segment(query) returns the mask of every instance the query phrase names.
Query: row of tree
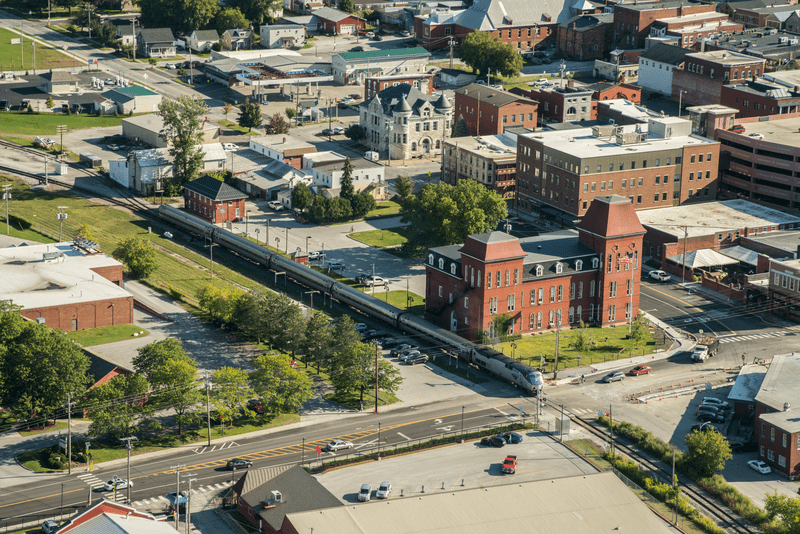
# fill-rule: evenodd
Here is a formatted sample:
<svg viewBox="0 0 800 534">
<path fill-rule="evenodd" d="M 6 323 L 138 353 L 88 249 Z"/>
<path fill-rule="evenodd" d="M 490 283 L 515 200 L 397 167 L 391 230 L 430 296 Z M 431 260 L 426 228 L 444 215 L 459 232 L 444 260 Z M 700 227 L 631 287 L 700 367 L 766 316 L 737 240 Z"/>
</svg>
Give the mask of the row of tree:
<svg viewBox="0 0 800 534">
<path fill-rule="evenodd" d="M 142 24 L 149 27 L 168 27 L 178 31 L 189 33 L 196 29 L 216 28 L 219 34 L 230 28 L 250 28 L 250 22 L 259 26 L 267 21 L 272 21 L 271 13 L 282 6 L 280 0 L 231 0 L 222 8 L 216 0 L 138 0 L 137 3 L 140 7 Z"/>
<path fill-rule="evenodd" d="M 308 186 L 302 183 L 297 185 L 292 192 L 292 205 L 294 209 L 303 210 L 308 210 L 309 218 L 316 223 L 363 217 L 368 213 L 376 208 L 376 202 L 369 188 L 359 193 L 355 192 L 353 181 L 353 166 L 348 156 L 344 161 L 341 182 L 341 189 L 338 197 L 328 198 L 321 195 L 314 195 Z"/>
</svg>

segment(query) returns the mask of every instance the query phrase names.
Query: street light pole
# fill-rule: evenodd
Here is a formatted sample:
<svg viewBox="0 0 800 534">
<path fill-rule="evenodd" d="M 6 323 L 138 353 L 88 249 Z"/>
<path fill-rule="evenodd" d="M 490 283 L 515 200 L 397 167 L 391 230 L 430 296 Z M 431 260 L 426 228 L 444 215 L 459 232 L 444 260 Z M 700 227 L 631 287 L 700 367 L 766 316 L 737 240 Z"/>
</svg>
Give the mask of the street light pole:
<svg viewBox="0 0 800 534">
<path fill-rule="evenodd" d="M 212 242 L 209 244 L 204 245 L 205 248 L 209 248 L 210 250 L 210 278 L 213 279 L 213 247 L 218 246 L 218 244 Z M 210 242 L 210 237 L 209 240 Z"/>
<path fill-rule="evenodd" d="M 309 250 L 309 239 L 313 236 L 307 236 L 306 239 L 306 256 L 308 256 Z"/>
<path fill-rule="evenodd" d="M 130 454 L 133 447 L 132 442 L 139 440 L 134 436 L 123 438 L 119 440 L 125 442 L 127 451 L 127 502 L 128 504 L 132 503 L 130 494 L 131 490 Z"/>
<path fill-rule="evenodd" d="M 463 443 L 464 435 L 464 414 L 465 406 L 462 405 L 461 418 L 461 440 Z"/>
<path fill-rule="evenodd" d="M 210 430 L 211 432 L 210 413 L 210 392 L 212 385 L 207 370 L 206 373 L 206 380 L 205 384 L 207 400 L 207 446 L 210 447 L 211 445 Z"/>
<path fill-rule="evenodd" d="M 13 185 L 9 184 L 5 184 L 2 186 L 3 190 L 3 198 L 6 202 L 6 213 L 7 231 L 7 235 L 10 235 L 9 212 L 9 201 L 12 197 L 11 189 Z"/>
</svg>

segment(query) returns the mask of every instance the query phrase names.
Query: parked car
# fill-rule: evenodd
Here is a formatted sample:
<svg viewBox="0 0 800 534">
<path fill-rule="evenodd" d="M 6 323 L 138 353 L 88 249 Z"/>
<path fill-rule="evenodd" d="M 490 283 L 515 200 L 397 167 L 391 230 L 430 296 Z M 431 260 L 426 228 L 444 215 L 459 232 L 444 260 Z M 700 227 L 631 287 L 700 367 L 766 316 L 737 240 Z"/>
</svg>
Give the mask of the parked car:
<svg viewBox="0 0 800 534">
<path fill-rule="evenodd" d="M 505 440 L 503 438 L 496 436 L 486 437 L 481 440 L 480 444 L 485 446 L 492 447 L 502 448 L 505 444 Z"/>
<path fill-rule="evenodd" d="M 326 445 L 326 450 L 332 452 L 344 449 L 349 449 L 354 447 L 353 443 L 348 441 L 339 439 L 335 439 Z"/>
<path fill-rule="evenodd" d="M 51 520 L 46 520 L 42 525 L 41 533 L 46 534 L 54 534 L 58 530 L 59 526 L 55 521 Z"/>
<path fill-rule="evenodd" d="M 425 364 L 430 358 L 425 354 L 420 353 L 409 357 L 404 361 L 408 365 Z"/>
<path fill-rule="evenodd" d="M 546 78 L 540 78 L 534 82 L 534 85 L 543 85 L 548 83 L 548 79 Z"/>
<path fill-rule="evenodd" d="M 772 469 L 766 462 L 758 460 L 752 460 L 747 462 L 748 467 L 762 474 L 767 474 L 771 473 Z"/>
<path fill-rule="evenodd" d="M 746 131 L 744 126 L 740 124 L 737 124 L 728 129 L 730 130 L 729 131 L 740 134 L 742 134 Z"/>
<path fill-rule="evenodd" d="M 712 424 L 708 423 L 696 423 L 691 426 L 691 430 L 700 432 L 705 431 L 716 431 L 717 429 Z"/>
<path fill-rule="evenodd" d="M 748 135 L 750 136 L 748 137 L 753 138 L 759 140 L 763 140 L 764 138 L 763 134 L 759 133 L 752 133 Z"/>
<path fill-rule="evenodd" d="M 321 131 L 322 136 L 323 135 L 326 136 L 333 135 L 333 129 L 331 128 L 326 128 Z"/>
<path fill-rule="evenodd" d="M 486 86 L 487 84 L 487 82 L 481 79 L 478 79 L 475 83 L 478 85 L 482 85 Z"/>
<path fill-rule="evenodd" d="M 727 411 L 726 409 L 721 407 L 709 405 L 701 404 L 696 410 L 696 414 L 705 413 L 709 413 L 721 415 L 726 415 Z"/>
<path fill-rule="evenodd" d="M 275 211 L 282 211 L 286 208 L 284 206 L 281 202 L 275 201 L 269 201 L 267 204 L 269 208 Z"/>
<path fill-rule="evenodd" d="M 648 375 L 652 372 L 652 368 L 648 366 L 641 365 L 635 367 L 629 372 L 631 376 Z"/>
<path fill-rule="evenodd" d="M 731 405 L 727 402 L 715 397 L 705 397 L 702 402 L 703 405 L 707 405 L 716 406 L 722 407 L 724 409 L 728 409 Z"/>
<path fill-rule="evenodd" d="M 372 489 L 370 484 L 363 484 L 360 489 L 358 495 L 358 500 L 361 502 L 366 502 L 370 501 Z"/>
<path fill-rule="evenodd" d="M 321 252 L 317 251 L 312 251 L 308 253 L 308 259 L 311 260 L 319 260 L 322 256 Z"/>
<path fill-rule="evenodd" d="M 517 465 L 517 455 L 508 455 L 503 462 L 501 470 L 505 474 L 515 474 Z"/>
<path fill-rule="evenodd" d="M 383 39 L 384 38 L 380 35 L 375 34 L 372 38 L 375 41 L 382 41 Z"/>
<path fill-rule="evenodd" d="M 608 383 L 616 381 L 620 381 L 624 380 L 625 374 L 620 371 L 612 372 L 605 376 L 602 380 L 604 383 Z"/>
<path fill-rule="evenodd" d="M 343 135 L 345 131 L 345 128 L 341 127 L 335 127 L 337 128 L 333 128 L 334 135 Z"/>
<path fill-rule="evenodd" d="M 399 343 L 399 339 L 392 337 L 387 337 L 382 340 L 382 343 L 383 347 L 387 348 L 395 346 Z"/>
<path fill-rule="evenodd" d="M 363 278 L 362 284 L 368 287 L 379 286 L 389 286 L 389 281 L 379 276 L 374 276 L 370 275 Z"/>
<path fill-rule="evenodd" d="M 361 100 L 363 97 L 363 95 L 356 93 L 351 94 L 347 95 L 354 100 Z"/>
<path fill-rule="evenodd" d="M 649 276 L 652 279 L 661 282 L 668 282 L 672 279 L 669 274 L 662 270 L 653 270 L 655 271 L 650 271 Z"/>
<path fill-rule="evenodd" d="M 721 424 L 725 422 L 726 417 L 722 414 L 715 414 L 706 412 L 702 412 L 697 414 L 696 418 L 699 422 L 703 423 L 707 422 Z"/>
<path fill-rule="evenodd" d="M 509 432 L 504 434 L 499 434 L 506 442 L 510 444 L 517 444 L 523 442 L 523 437 L 521 434 L 514 432 Z"/>
<path fill-rule="evenodd" d="M 372 32 L 367 32 L 363 35 L 365 35 L 365 37 L 370 38 L 375 37 L 375 34 Z"/>
<path fill-rule="evenodd" d="M 503 90 L 503 86 L 499 84 L 495 84 L 490 86 L 494 89 L 500 90 Z"/>
<path fill-rule="evenodd" d="M 132 481 L 130 481 L 121 478 L 116 475 L 114 475 L 111 480 L 105 483 L 103 487 L 105 491 L 111 491 L 115 489 L 118 490 L 127 488 L 130 484 L 131 488 L 133 485 Z"/>
<path fill-rule="evenodd" d="M 384 481 L 380 485 L 375 494 L 376 498 L 382 499 L 386 499 L 390 496 L 392 489 L 391 483 Z"/>
<path fill-rule="evenodd" d="M 355 326 L 355 330 L 359 332 L 365 332 L 368 328 L 366 324 L 364 323 L 357 323 Z"/>
<path fill-rule="evenodd" d="M 336 271 L 336 270 L 340 271 L 344 271 L 345 269 L 345 264 L 341 262 L 337 261 L 329 261 L 331 262 L 326 262 L 324 268 L 330 271 L 331 270 Z"/>
<path fill-rule="evenodd" d="M 232 143 L 224 143 L 222 148 L 226 151 L 237 151 L 239 148 L 236 144 Z"/>
<path fill-rule="evenodd" d="M 353 47 L 348 51 L 353 52 L 364 52 L 364 50 L 363 46 L 356 46 L 354 47 Z"/>
<path fill-rule="evenodd" d="M 731 451 L 735 453 L 747 453 L 756 452 L 758 449 L 758 443 L 749 441 L 744 443 L 731 443 Z"/>
<path fill-rule="evenodd" d="M 239 458 L 235 458 L 230 460 L 226 464 L 226 468 L 230 470 L 235 469 L 249 468 L 253 466 L 253 462 L 251 461 Z"/>
<path fill-rule="evenodd" d="M 405 351 L 411 349 L 417 349 L 420 347 L 406 343 L 404 343 L 397 346 L 391 350 L 390 355 L 392 356 L 396 356 Z"/>
<path fill-rule="evenodd" d="M 411 35 L 409 31 L 407 30 L 404 30 L 400 31 L 400 36 L 404 37 L 408 37 Z"/>
<path fill-rule="evenodd" d="M 422 353 L 417 350 L 409 350 L 398 355 L 398 359 L 401 361 L 405 361 L 409 358 L 411 357 L 415 357 L 422 354 Z"/>
<path fill-rule="evenodd" d="M 354 101 L 348 97 L 347 97 L 337 102 L 337 106 L 341 109 L 346 109 L 350 108 Z M 336 133 L 335 130 L 337 129 L 334 129 L 334 134 Z"/>
</svg>

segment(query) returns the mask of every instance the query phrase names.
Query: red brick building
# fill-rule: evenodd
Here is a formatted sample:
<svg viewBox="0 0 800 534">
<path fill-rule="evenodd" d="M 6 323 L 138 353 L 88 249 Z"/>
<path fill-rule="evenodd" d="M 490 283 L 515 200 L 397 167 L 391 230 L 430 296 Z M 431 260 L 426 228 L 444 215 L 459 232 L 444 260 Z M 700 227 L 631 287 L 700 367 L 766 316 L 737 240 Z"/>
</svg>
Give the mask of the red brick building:
<svg viewBox="0 0 800 534">
<path fill-rule="evenodd" d="M 208 175 L 204 175 L 199 178 L 184 185 L 184 192 L 185 208 L 191 212 L 214 223 L 234 222 L 245 216 L 245 200 L 247 196 L 238 190 Z"/>
<path fill-rule="evenodd" d="M 759 78 L 764 72 L 764 66 L 765 60 L 742 54 L 720 50 L 715 51 L 687 54 L 683 69 L 675 69 L 672 73 L 672 98 L 677 101 L 682 93 L 682 103 L 694 105 L 715 104 L 720 104 L 722 86 L 730 84 L 753 77 Z"/>
<path fill-rule="evenodd" d="M 539 88 L 533 87 L 529 90 L 514 88 L 510 92 L 521 95 L 538 102 L 539 119 L 542 124 L 550 122 L 574 122 L 596 119 L 596 102 L 592 98 L 593 91 L 582 87 L 574 87 L 574 80 L 567 80 L 567 87 Z"/>
<path fill-rule="evenodd" d="M 58 532 L 78 534 L 98 532 L 116 532 L 122 534 L 126 533 L 147 532 L 154 534 L 166 534 L 170 531 L 175 532 L 173 524 L 158 519 L 151 514 L 138 511 L 132 507 L 105 499 L 102 499 L 86 508 L 69 518 L 67 522 L 61 526 Z"/>
<path fill-rule="evenodd" d="M 624 324 L 638 312 L 640 268 L 642 237 L 645 232 L 629 199 L 615 195 L 598 197 L 578 227 L 579 236 L 564 232 L 519 240 L 500 231 L 470 236 L 464 244 L 430 249 L 426 263 L 426 320 L 473 340 L 478 329 L 495 334 L 493 319 L 498 315 L 509 314 L 512 320 L 510 333 L 534 333 L 576 325 L 581 321 L 602 326 Z"/>
<path fill-rule="evenodd" d="M 568 56 L 580 60 L 602 59 L 608 54 L 613 34 L 613 14 L 609 14 L 579 15 L 559 24 L 557 30 L 557 49 Z"/>
<path fill-rule="evenodd" d="M 434 87 L 433 84 L 433 74 L 424 74 L 383 76 L 366 77 L 364 83 L 364 101 L 368 101 L 372 98 L 379 92 L 390 87 L 408 84 L 425 94 L 432 95 Z"/>
<path fill-rule="evenodd" d="M 345 34 L 354 34 L 363 32 L 365 28 L 365 20 L 354 15 L 328 7 L 323 7 L 313 11 L 313 16 L 318 17 L 320 31 L 336 35 Z"/>
<path fill-rule="evenodd" d="M 513 207 L 516 185 L 516 137 L 503 135 L 496 136 L 466 137 L 458 137 L 445 140 L 444 147 L 442 181 L 455 186 L 460 180 L 469 179 L 475 180 L 496 193 L 510 203 L 509 208 Z"/>
<path fill-rule="evenodd" d="M 715 4 L 709 4 L 680 0 L 667 0 L 669 1 L 655 2 L 618 3 L 614 7 L 614 28 L 613 47 L 629 49 L 634 48 L 645 48 L 646 39 L 651 33 L 651 26 L 656 20 L 660 19 L 715 12 Z"/>
<path fill-rule="evenodd" d="M 692 14 L 675 17 L 658 18 L 650 27 L 650 37 L 675 37 L 683 48 L 699 49 L 701 40 L 712 35 L 735 33 L 742 30 L 742 25 L 729 21 L 729 17 L 726 13 L 710 12 Z"/>
<path fill-rule="evenodd" d="M 469 135 L 493 135 L 502 134 L 507 127 L 516 127 L 520 126 L 532 129 L 536 127 L 538 118 L 538 106 L 537 102 L 513 93 L 477 84 L 472 84 L 455 90 L 454 119 L 457 125 L 461 120 L 465 124 Z"/>
<path fill-rule="evenodd" d="M 622 83 L 601 82 L 582 87 L 593 91 L 592 99 L 596 101 L 603 101 L 620 99 L 627 100 L 636 104 L 641 104 L 641 86 Z"/>
<path fill-rule="evenodd" d="M 743 83 L 726 85 L 721 88 L 719 104 L 739 110 L 736 114 L 737 118 L 787 114 L 800 112 L 800 91 L 797 87 L 793 90 L 783 86 L 761 79 L 757 80 L 748 80 Z"/>
<path fill-rule="evenodd" d="M 123 264 L 101 252 L 95 243 L 78 238 L 73 242 L 0 249 L 0 299 L 12 302 L 20 307 L 22 316 L 55 329 L 73 331 L 133 322 L 133 296 L 122 288 Z"/>
</svg>

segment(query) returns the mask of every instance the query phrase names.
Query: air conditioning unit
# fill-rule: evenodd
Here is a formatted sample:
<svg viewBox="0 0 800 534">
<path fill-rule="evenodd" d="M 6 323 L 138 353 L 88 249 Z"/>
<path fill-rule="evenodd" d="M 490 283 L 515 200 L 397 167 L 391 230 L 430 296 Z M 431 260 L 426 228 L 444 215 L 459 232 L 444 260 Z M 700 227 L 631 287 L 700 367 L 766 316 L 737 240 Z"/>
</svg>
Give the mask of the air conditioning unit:
<svg viewBox="0 0 800 534">
<path fill-rule="evenodd" d="M 272 498 L 271 500 L 273 504 L 277 504 L 282 502 L 282 496 L 281 492 L 272 490 L 274 491 L 271 491 Z"/>
</svg>

